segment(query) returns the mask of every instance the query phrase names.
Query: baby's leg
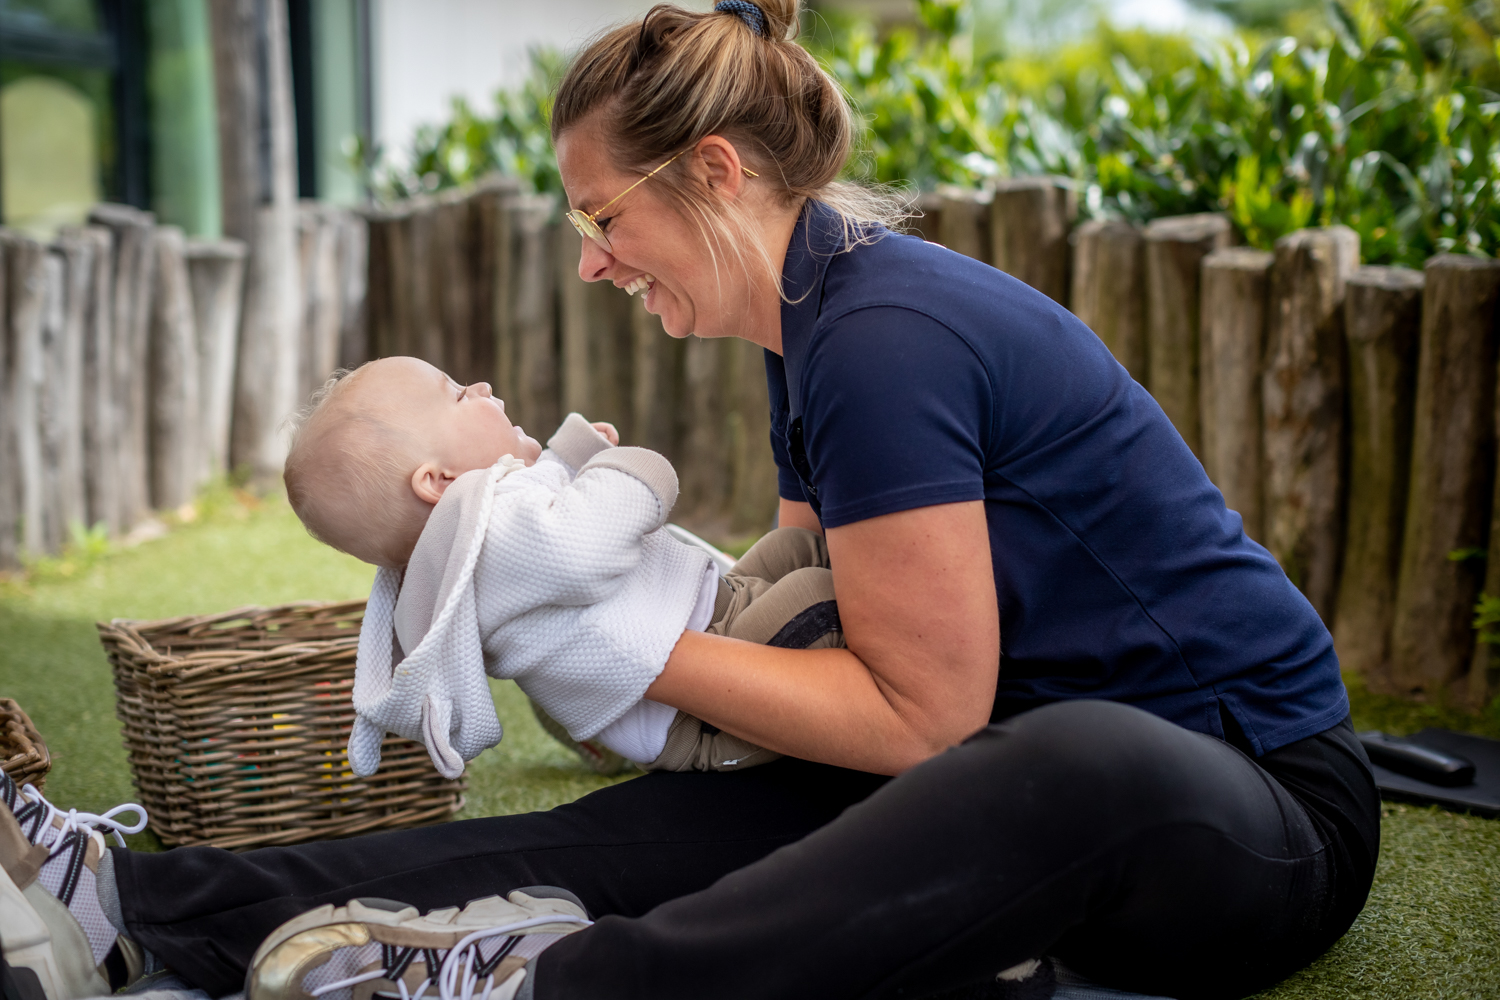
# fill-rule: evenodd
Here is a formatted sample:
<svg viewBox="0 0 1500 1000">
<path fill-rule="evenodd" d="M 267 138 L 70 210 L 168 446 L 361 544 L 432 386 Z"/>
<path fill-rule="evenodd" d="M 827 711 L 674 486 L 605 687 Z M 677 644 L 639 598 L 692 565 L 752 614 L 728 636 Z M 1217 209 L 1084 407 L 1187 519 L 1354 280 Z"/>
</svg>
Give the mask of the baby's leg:
<svg viewBox="0 0 1500 1000">
<path fill-rule="evenodd" d="M 834 596 L 831 570 L 819 567 L 806 567 L 790 572 L 762 591 L 749 604 L 715 621 L 706 631 L 748 641 L 791 648 L 817 648 L 844 647 L 844 641 Z M 647 769 L 680 771 L 697 770 L 735 770 L 770 762 L 782 756 L 724 732 L 681 711 L 671 726 L 664 751 Z"/>
<path fill-rule="evenodd" d="M 830 566 L 825 538 L 816 532 L 798 527 L 775 528 L 765 535 L 750 548 L 727 575 L 756 577 L 770 583 L 775 583 L 791 572 L 804 567 L 826 567 Z"/>
</svg>

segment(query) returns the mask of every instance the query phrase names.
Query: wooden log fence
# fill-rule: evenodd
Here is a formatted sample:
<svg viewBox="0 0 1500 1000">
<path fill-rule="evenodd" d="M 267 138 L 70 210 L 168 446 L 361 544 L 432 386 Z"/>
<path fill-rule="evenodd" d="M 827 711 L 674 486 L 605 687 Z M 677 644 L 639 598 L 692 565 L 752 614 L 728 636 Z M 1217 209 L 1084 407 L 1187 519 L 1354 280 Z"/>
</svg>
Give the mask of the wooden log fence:
<svg viewBox="0 0 1500 1000">
<path fill-rule="evenodd" d="M 1075 310 L 1137 380 L 1154 392 L 1252 537 L 1268 547 L 1332 628 L 1345 665 L 1386 691 L 1457 694 L 1476 706 L 1492 693 L 1497 669 L 1470 626 L 1476 597 L 1500 590 L 1500 484 L 1495 476 L 1500 265 L 1471 257 L 1434 257 L 1424 272 L 1358 267 L 1358 237 L 1342 227 L 1291 233 L 1270 253 L 1232 247 L 1233 229 L 1222 215 L 1159 220 L 1146 227 L 1101 219 L 1074 226 L 1074 193 L 1064 181 L 1034 178 L 1000 181 L 979 192 L 948 189 L 922 197 L 908 231 L 993 263 Z M 637 299 L 578 277 L 578 236 L 560 222 L 555 199 L 522 193 L 514 180 L 492 179 L 472 188 L 352 214 L 310 203 L 299 206 L 296 239 L 301 302 L 293 344 L 300 402 L 336 368 L 398 353 L 424 357 L 462 381 L 489 380 L 515 420 L 542 438 L 572 409 L 616 424 L 626 440 L 662 451 L 677 464 L 683 487 L 676 518 L 717 536 L 763 531 L 776 509 L 776 471 L 770 455 L 762 351 L 740 340 L 673 340 Z M 229 469 L 234 409 L 270 412 L 285 389 L 263 375 L 278 364 L 263 344 L 248 352 L 239 333 L 247 263 L 240 243 L 188 241 L 134 209 L 100 205 L 87 226 L 64 231 L 50 247 L 0 230 L 0 568 L 61 546 L 74 520 L 126 533 L 155 506 L 177 504 L 208 477 Z"/>
<path fill-rule="evenodd" d="M 297 344 L 300 384 L 286 403 L 276 404 L 277 387 L 240 362 L 247 251 L 237 240 L 187 240 L 176 227 L 158 226 L 151 214 L 119 205 L 96 205 L 86 226 L 64 228 L 49 245 L 10 230 L 0 230 L 0 570 L 15 568 L 28 558 L 61 553 L 77 529 L 100 525 L 110 537 L 124 536 L 159 510 L 179 508 L 212 478 L 229 473 L 235 463 L 231 446 L 235 400 L 253 400 L 256 413 L 285 421 L 293 406 L 337 367 L 364 360 L 369 339 L 363 328 L 367 271 L 364 218 L 350 212 L 307 203 L 299 208 L 304 295 L 296 329 L 276 336 Z"/>
</svg>

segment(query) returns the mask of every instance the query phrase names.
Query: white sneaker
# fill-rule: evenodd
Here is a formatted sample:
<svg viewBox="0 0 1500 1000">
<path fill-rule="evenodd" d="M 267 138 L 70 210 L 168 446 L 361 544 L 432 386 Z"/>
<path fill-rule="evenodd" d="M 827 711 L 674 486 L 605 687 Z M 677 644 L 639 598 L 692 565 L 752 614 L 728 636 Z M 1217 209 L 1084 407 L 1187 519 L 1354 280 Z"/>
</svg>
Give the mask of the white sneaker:
<svg viewBox="0 0 1500 1000">
<path fill-rule="evenodd" d="M 118 942 L 130 975 L 140 975 L 141 950 L 118 933 L 99 907 L 95 877 L 105 844 L 101 828 L 109 830 L 123 847 L 123 833 L 137 833 L 146 827 L 146 810 L 133 804 L 119 806 L 102 815 L 57 809 L 30 785 L 19 786 L 7 775 L 0 774 L 0 936 L 4 962 L 25 993 L 37 990 L 49 1000 L 74 1000 L 111 993 L 102 962 Z M 124 812 L 136 812 L 139 822 L 127 825 L 114 817 Z"/>
<path fill-rule="evenodd" d="M 548 886 L 512 891 L 507 898 L 493 896 L 422 915 L 413 907 L 382 899 L 356 899 L 339 908 L 328 904 L 292 919 L 274 930 L 253 956 L 246 982 L 245 1000 L 422 1000 L 513 1000 L 527 977 L 527 964 L 558 939 L 592 924 L 581 903 L 571 893 Z"/>
</svg>

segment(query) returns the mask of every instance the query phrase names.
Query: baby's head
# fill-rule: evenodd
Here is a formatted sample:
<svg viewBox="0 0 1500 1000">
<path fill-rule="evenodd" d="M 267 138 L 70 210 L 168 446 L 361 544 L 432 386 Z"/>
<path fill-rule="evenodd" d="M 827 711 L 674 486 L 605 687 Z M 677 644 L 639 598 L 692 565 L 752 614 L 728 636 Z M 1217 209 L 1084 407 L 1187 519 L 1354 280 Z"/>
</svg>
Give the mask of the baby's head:
<svg viewBox="0 0 1500 1000">
<path fill-rule="evenodd" d="M 487 382 L 462 386 L 428 363 L 408 356 L 373 361 L 324 385 L 295 429 L 284 473 L 290 503 L 312 536 L 369 563 L 395 568 L 405 566 L 432 509 L 450 483 L 465 472 L 488 467 L 508 453 L 531 466 L 542 447 L 510 422 Z"/>
</svg>

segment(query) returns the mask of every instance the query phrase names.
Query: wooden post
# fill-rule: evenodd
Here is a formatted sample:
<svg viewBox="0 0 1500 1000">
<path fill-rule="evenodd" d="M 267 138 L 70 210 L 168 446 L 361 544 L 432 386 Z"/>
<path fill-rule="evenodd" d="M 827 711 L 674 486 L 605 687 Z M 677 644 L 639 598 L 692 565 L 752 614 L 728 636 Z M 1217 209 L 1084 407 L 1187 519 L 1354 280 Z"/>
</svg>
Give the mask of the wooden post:
<svg viewBox="0 0 1500 1000">
<path fill-rule="evenodd" d="M 991 230 L 994 265 L 1066 306 L 1069 287 L 1070 252 L 1068 238 L 1076 213 L 1076 197 L 1073 189 L 1057 179 L 1045 177 L 1025 177 L 1002 180 L 996 183 L 993 197 Z"/>
<path fill-rule="evenodd" d="M 1343 333 L 1343 303 L 1346 279 L 1358 267 L 1359 237 L 1351 229 L 1340 226 L 1297 231 L 1277 241 L 1271 277 L 1266 362 L 1262 383 L 1265 459 L 1265 529 L 1267 546 L 1326 623 L 1332 625 L 1343 537 L 1344 477 L 1344 380 L 1346 349 Z"/>
<path fill-rule="evenodd" d="M 769 441 L 770 423 L 763 348 L 738 338 L 731 338 L 725 345 L 729 348 L 732 409 L 729 416 L 729 434 L 731 454 L 732 506 L 730 514 L 730 531 L 734 533 L 761 532 L 769 529 L 778 507 L 778 474 Z"/>
<path fill-rule="evenodd" d="M 279 477 L 287 451 L 281 423 L 299 405 L 299 336 L 302 309 L 296 217 L 295 124 L 293 111 L 286 5 L 262 0 L 222 0 L 208 5 L 213 42 L 224 233 L 248 244 L 232 435 L 232 460 L 265 485 Z"/>
<path fill-rule="evenodd" d="M 675 461 L 679 453 L 681 403 L 683 391 L 683 364 L 684 342 L 667 336 L 658 316 L 646 312 L 642 299 L 632 298 L 633 366 L 633 442 L 664 454 L 670 460 Z"/>
<path fill-rule="evenodd" d="M 1221 248 L 1209 254 L 1202 261 L 1200 368 L 1201 458 L 1208 476 L 1224 496 L 1227 507 L 1241 514 L 1245 533 L 1255 540 L 1263 539 L 1261 370 L 1265 341 L 1267 295 L 1273 254 L 1246 248 Z"/>
<path fill-rule="evenodd" d="M 4 240 L 0 238 L 0 389 L 5 390 L 0 396 L 0 570 L 10 570 L 20 565 L 21 476 L 17 432 L 19 416 L 15 404 L 15 395 L 11 390 L 16 374 L 17 350 L 8 320 L 9 281 L 8 276 L 10 251 Z"/>
<path fill-rule="evenodd" d="M 5 231 L 0 239 L 4 239 L 8 297 L 8 324 L 12 355 L 11 379 L 7 391 L 13 411 L 20 499 L 21 551 L 34 556 L 46 553 L 44 465 L 40 424 L 40 394 L 46 377 L 42 329 L 48 294 L 47 253 L 41 244 L 14 231 Z"/>
<path fill-rule="evenodd" d="M 556 235 L 556 205 L 553 197 L 542 195 L 519 195 L 509 202 L 513 239 L 510 332 L 514 351 L 515 417 L 543 441 L 560 424 L 557 332 L 555 308 L 555 257 L 551 245 Z"/>
<path fill-rule="evenodd" d="M 238 240 L 192 241 L 186 243 L 185 254 L 190 279 L 199 357 L 200 445 L 196 482 L 229 472 L 230 432 L 234 395 L 234 367 L 238 349 L 241 303 L 247 246 Z"/>
<path fill-rule="evenodd" d="M 1477 559 L 1455 561 L 1450 554 L 1482 545 L 1489 522 L 1495 438 L 1496 321 L 1500 303 L 1500 261 L 1461 255 L 1439 255 L 1426 262 L 1414 415 L 1411 469 L 1392 637 L 1392 682 L 1402 691 L 1438 694 L 1470 670 L 1474 640 L 1473 605 L 1481 583 L 1482 567 Z"/>
<path fill-rule="evenodd" d="M 90 527 L 101 523 L 111 538 L 121 531 L 119 495 L 120 429 L 114 372 L 114 268 L 113 235 L 107 227 L 89 226 L 63 230 L 64 240 L 74 240 L 90 248 L 88 291 L 85 296 L 81 424 L 86 496 L 86 520 Z"/>
<path fill-rule="evenodd" d="M 1376 688 L 1390 687 L 1390 645 L 1412 454 L 1412 420 L 1424 279 L 1422 273 L 1406 268 L 1362 267 L 1347 280 L 1344 314 L 1349 353 L 1349 419 L 1350 455 L 1346 543 L 1333 634 L 1341 665 L 1362 675 Z"/>
<path fill-rule="evenodd" d="M 1146 327 L 1145 271 L 1143 239 L 1140 227 L 1124 221 L 1091 220 L 1080 225 L 1072 234 L 1073 256 L 1071 297 L 1072 311 L 1095 332 L 1136 381 L 1149 388 Z"/>
<path fill-rule="evenodd" d="M 991 241 L 991 207 L 994 195 L 989 190 L 975 190 L 943 185 L 937 192 L 940 202 L 939 213 L 936 220 L 937 242 L 955 252 L 986 262 L 993 260 Z"/>
<path fill-rule="evenodd" d="M 940 234 L 943 201 L 942 196 L 934 192 L 928 192 L 918 196 L 913 205 L 913 213 L 907 222 L 907 231 L 929 242 L 941 243 Z"/>
<path fill-rule="evenodd" d="M 186 260 L 184 235 L 178 227 L 165 226 L 158 229 L 155 242 L 157 263 L 150 343 L 150 444 L 152 503 L 157 509 L 174 509 L 193 499 L 202 465 L 200 440 L 201 405 L 199 388 L 200 368 L 194 310 Z"/>
<path fill-rule="evenodd" d="M 148 442 L 149 411 L 147 373 L 152 290 L 155 283 L 154 216 L 125 205 L 96 205 L 89 215 L 90 222 L 110 229 L 114 244 L 112 337 L 117 459 L 117 520 L 121 531 L 127 531 L 150 514 Z"/>
<path fill-rule="evenodd" d="M 352 212 L 343 211 L 337 214 L 338 293 L 340 298 L 340 313 L 338 367 L 355 369 L 372 357 L 367 319 L 369 231 L 364 218 Z M 488 368 L 481 368 L 483 378 L 488 379 Z"/>
<path fill-rule="evenodd" d="M 439 299 L 431 280 L 430 259 L 432 253 L 435 200 L 428 197 L 420 197 L 409 202 L 398 224 L 402 257 L 400 261 L 401 270 L 394 275 L 398 287 L 404 289 L 405 314 L 399 318 L 408 340 L 406 353 L 422 358 L 440 369 L 448 367 L 442 328 L 436 309 Z"/>
<path fill-rule="evenodd" d="M 38 553 L 53 554 L 60 552 L 67 536 L 67 526 L 62 509 L 64 488 L 62 463 L 68 424 L 73 415 L 63 365 L 65 312 L 65 264 L 58 254 L 44 248 L 42 257 L 43 297 L 34 347 L 34 383 L 31 387 L 37 450 L 39 459 L 37 492 L 41 501 L 37 513 Z"/>
<path fill-rule="evenodd" d="M 519 193 L 519 182 L 513 178 L 490 176 L 476 184 L 470 197 L 473 250 L 472 272 L 474 276 L 473 293 L 470 300 L 474 333 L 471 342 L 471 363 L 480 378 L 492 382 L 495 393 L 503 396 L 506 391 L 499 378 L 497 352 L 506 333 L 509 315 L 511 246 L 510 221 L 505 205 Z"/>
<path fill-rule="evenodd" d="M 487 378 L 473 370 L 472 289 L 475 279 L 471 249 L 470 218 L 471 214 L 467 191 L 446 192 L 435 200 L 431 215 L 430 247 L 425 263 L 429 273 L 430 308 L 439 325 L 446 371 L 462 385 Z"/>
<path fill-rule="evenodd" d="M 513 404 L 517 397 L 517 349 L 514 317 L 518 293 L 516 267 L 517 222 L 513 204 L 521 196 L 515 192 L 502 193 L 494 192 L 485 197 L 481 207 L 481 229 L 483 245 L 489 249 L 487 261 L 490 293 L 493 374 L 492 379 L 494 392 Z"/>
<path fill-rule="evenodd" d="M 304 201 L 299 204 L 297 213 L 302 290 L 301 356 L 299 366 L 299 405 L 305 405 L 314 391 L 321 387 L 337 367 L 339 363 L 342 301 L 338 255 L 337 210 L 325 207 L 316 202 Z"/>
<path fill-rule="evenodd" d="M 1151 392 L 1195 454 L 1202 456 L 1199 373 L 1200 273 L 1204 256 L 1231 243 L 1231 227 L 1227 216 L 1207 213 L 1155 220 L 1144 229 L 1149 383 Z"/>
<path fill-rule="evenodd" d="M 580 412 L 592 420 L 610 421 L 620 430 L 622 441 L 631 442 L 631 298 L 607 281 L 584 282 L 578 274 L 580 240 L 570 229 L 560 229 L 556 243 L 561 365 L 561 407 L 564 412 Z"/>
<path fill-rule="evenodd" d="M 396 354 L 395 292 L 391 245 L 395 223 L 393 210 L 371 209 L 363 213 L 367 236 L 365 318 L 369 359 L 391 356 Z"/>
<path fill-rule="evenodd" d="M 677 467 L 681 488 L 677 517 L 693 522 L 711 534 L 722 534 L 727 525 L 730 481 L 730 459 L 727 429 L 728 407 L 724 340 L 689 337 L 683 342 L 683 384 L 681 426 L 681 460 Z"/>
<path fill-rule="evenodd" d="M 56 311 L 43 329 L 48 333 L 44 449 L 56 483 L 47 498 L 49 543 L 55 552 L 67 543 L 72 526 L 87 526 L 88 515 L 83 452 L 83 381 L 84 353 L 92 287 L 93 245 L 64 231 L 50 255 L 58 273 L 55 300 Z"/>
<path fill-rule="evenodd" d="M 1466 683 L 1458 688 L 1455 703 L 1475 715 L 1485 709 L 1500 687 L 1500 647 L 1482 640 L 1476 631 L 1474 638 L 1474 646 Z M 1491 501 L 1487 556 L 1481 595 L 1485 597 L 1500 597 L 1500 469 L 1497 469 Z M 1496 432 L 1500 435 L 1500 387 L 1496 389 Z M 1489 630 L 1493 634 L 1494 625 Z"/>
</svg>

